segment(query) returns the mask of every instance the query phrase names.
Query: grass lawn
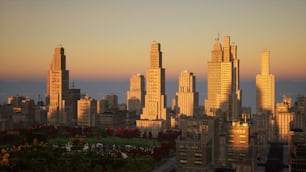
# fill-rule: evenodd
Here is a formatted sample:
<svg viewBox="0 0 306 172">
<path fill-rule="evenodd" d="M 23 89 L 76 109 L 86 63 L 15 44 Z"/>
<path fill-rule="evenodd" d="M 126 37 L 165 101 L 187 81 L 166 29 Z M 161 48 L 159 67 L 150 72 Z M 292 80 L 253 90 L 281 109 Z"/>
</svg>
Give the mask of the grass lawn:
<svg viewBox="0 0 306 172">
<path fill-rule="evenodd" d="M 128 138 L 110 137 L 105 137 L 101 138 L 93 137 L 87 137 L 89 138 L 85 138 L 85 141 L 91 144 L 96 143 L 101 143 L 105 145 L 110 145 L 114 144 L 119 145 L 129 145 L 136 146 L 149 147 L 153 147 L 154 145 L 158 146 L 159 144 L 160 143 L 156 140 L 152 140 L 140 138 Z M 49 145 L 56 144 L 64 144 L 68 142 L 69 138 L 63 137 L 59 137 L 55 138 L 50 138 L 48 139 L 48 143 Z"/>
</svg>

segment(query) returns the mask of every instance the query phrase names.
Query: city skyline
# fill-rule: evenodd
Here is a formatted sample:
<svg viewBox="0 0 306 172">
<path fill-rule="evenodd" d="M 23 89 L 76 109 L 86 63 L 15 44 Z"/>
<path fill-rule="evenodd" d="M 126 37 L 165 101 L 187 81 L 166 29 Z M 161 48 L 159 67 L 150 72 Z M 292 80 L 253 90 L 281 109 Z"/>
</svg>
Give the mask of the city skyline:
<svg viewBox="0 0 306 172">
<path fill-rule="evenodd" d="M 40 169 L 58 171 L 90 170 L 95 171 L 232 171 L 240 172 L 249 171 L 292 171 L 306 169 L 306 157 L 303 153 L 306 147 L 306 90 L 306 48 L 306 0 L 296 0 L 292 2 L 288 0 L 252 1 L 237 0 L 231 1 L 196 0 L 191 2 L 185 0 L 153 1 L 130 0 L 126 1 L 101 1 L 95 0 L 88 2 L 79 0 L 69 1 L 13 1 L 5 0 L 0 2 L 0 59 L 0 137 L 2 149 L 0 155 L 0 170 L 16 171 L 21 170 L 30 171 Z M 33 155 L 31 161 L 26 160 L 29 155 Z M 1 102 L 4 96 L 8 101 Z"/>
<path fill-rule="evenodd" d="M 79 1 L 67 2 L 28 1 L 24 2 L 10 1 L 2 1 L 0 7 L 1 36 L 0 45 L 1 57 L 0 79 L 46 79 L 51 55 L 54 47 L 62 43 L 67 53 L 67 62 L 71 79 L 106 80 L 128 80 L 133 73 L 145 74 L 145 69 L 150 65 L 147 61 L 148 55 L 147 44 L 154 40 L 158 40 L 163 46 L 164 58 L 164 68 L 167 69 L 166 80 L 177 80 L 180 72 L 187 69 L 193 72 L 199 80 L 207 79 L 207 63 L 210 57 L 211 46 L 220 31 L 221 36 L 232 35 L 239 48 L 237 57 L 241 60 L 240 68 L 241 78 L 255 80 L 256 74 L 260 73 L 260 52 L 267 47 L 271 53 L 271 72 L 279 79 L 306 79 L 305 63 L 303 59 L 306 55 L 306 51 L 303 47 L 306 43 L 304 37 L 306 37 L 306 22 L 304 18 L 306 14 L 306 1 L 285 1 L 251 2 L 238 1 L 228 4 L 223 1 L 216 2 L 210 1 L 195 1 L 191 3 L 186 1 L 150 2 L 133 1 L 123 2 L 114 1 L 110 2 L 91 1 L 86 3 Z M 34 60 L 36 65 L 32 65 Z"/>
</svg>

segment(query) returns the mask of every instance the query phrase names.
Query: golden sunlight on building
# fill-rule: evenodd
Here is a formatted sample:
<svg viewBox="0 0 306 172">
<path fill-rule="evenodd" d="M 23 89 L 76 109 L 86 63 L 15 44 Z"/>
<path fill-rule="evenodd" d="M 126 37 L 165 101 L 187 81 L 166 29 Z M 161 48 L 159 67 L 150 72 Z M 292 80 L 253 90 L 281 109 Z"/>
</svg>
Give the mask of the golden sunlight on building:
<svg viewBox="0 0 306 172">
<path fill-rule="evenodd" d="M 162 53 L 160 50 L 160 44 L 154 41 L 153 41 L 151 45 L 150 58 L 150 67 L 146 71 L 146 86 L 145 105 L 142 113 L 140 119 L 136 121 L 136 125 L 142 133 L 145 132 L 151 132 L 153 137 L 157 137 L 158 131 L 165 127 L 167 120 L 166 96 L 165 93 L 165 70 L 162 66 Z"/>
<path fill-rule="evenodd" d="M 233 44 L 232 46 L 230 43 L 230 36 L 224 36 L 224 45 L 223 50 L 220 42 L 219 44 L 219 37 L 216 41 L 211 52 L 211 61 L 208 62 L 208 97 L 204 100 L 205 109 L 205 113 L 209 116 L 215 116 L 219 113 L 223 114 L 225 113 L 228 120 L 237 120 L 241 110 L 241 92 L 239 84 L 239 60 L 237 57 L 237 45 Z"/>
<path fill-rule="evenodd" d="M 198 106 L 199 106 L 198 99 L 198 92 L 196 92 L 196 80 L 195 75 L 187 70 L 186 70 L 182 72 L 181 73 L 179 77 L 178 90 L 176 94 L 177 102 L 176 113 L 178 116 L 182 115 L 193 116 L 197 114 Z"/>
<path fill-rule="evenodd" d="M 291 128 L 291 126 L 293 122 L 295 113 L 291 110 L 291 98 L 285 97 L 284 97 L 282 101 L 283 102 L 277 103 L 276 108 L 276 123 L 278 130 L 278 136 L 279 142 L 284 143 L 288 143 L 288 135 Z"/>
<path fill-rule="evenodd" d="M 234 169 L 238 172 L 250 171 L 250 172 L 255 170 L 255 160 L 253 156 L 253 150 L 250 138 L 250 126 L 247 124 L 249 123 L 232 122 L 232 124 L 229 128 L 229 132 L 227 137 L 227 146 L 226 157 L 227 161 L 226 164 Z"/>
<path fill-rule="evenodd" d="M 48 116 L 48 123 L 54 125 L 75 125 L 77 118 L 77 100 L 80 99 L 80 89 L 69 89 L 69 72 L 66 68 L 66 56 L 64 53 L 64 48 L 60 46 L 60 47 L 55 48 L 54 54 L 50 68 L 48 74 L 47 90 L 46 99 L 47 105 L 49 105 Z"/>
<path fill-rule="evenodd" d="M 137 115 L 140 115 L 142 109 L 144 105 L 145 87 L 144 89 L 145 85 L 144 76 L 140 74 L 136 74 L 130 77 L 130 89 L 127 93 L 127 110 L 130 112 L 136 112 Z"/>
<path fill-rule="evenodd" d="M 263 114 L 268 115 L 272 114 L 274 117 L 275 95 L 275 79 L 273 74 L 270 74 L 270 61 L 269 52 L 268 50 L 264 50 L 261 55 L 261 74 L 256 75 L 256 114 Z"/>
<path fill-rule="evenodd" d="M 78 116 L 77 122 L 78 126 L 87 127 L 95 127 L 96 125 L 97 108 L 97 104 L 96 100 L 95 100 L 90 97 L 86 95 L 87 96 L 83 96 L 80 100 L 78 100 Z"/>
</svg>

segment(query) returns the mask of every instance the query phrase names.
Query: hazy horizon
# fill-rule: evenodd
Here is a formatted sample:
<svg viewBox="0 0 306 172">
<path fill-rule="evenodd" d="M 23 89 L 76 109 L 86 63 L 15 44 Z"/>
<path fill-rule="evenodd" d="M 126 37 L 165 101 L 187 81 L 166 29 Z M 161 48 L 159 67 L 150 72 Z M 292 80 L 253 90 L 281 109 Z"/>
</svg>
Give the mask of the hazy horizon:
<svg viewBox="0 0 306 172">
<path fill-rule="evenodd" d="M 70 89 L 73 81 L 75 84 L 75 88 L 81 89 L 81 94 L 87 94 L 92 97 L 96 99 L 101 99 L 105 95 L 112 94 L 112 93 L 118 96 L 118 103 L 126 103 L 126 93 L 129 88 L 129 80 L 106 81 L 100 80 L 91 81 L 85 80 L 70 80 Z M 7 102 L 7 96 L 13 96 L 17 95 L 22 96 L 29 96 L 36 101 L 38 100 L 38 95 L 44 101 L 46 91 L 47 87 L 46 80 L 4 80 L 0 80 L 0 103 Z M 291 97 L 294 102 L 298 95 L 299 96 L 306 96 L 306 80 L 293 81 L 283 80 L 276 79 L 275 86 L 275 102 L 280 102 L 283 96 Z M 256 84 L 255 80 L 242 80 L 240 85 L 242 92 L 242 105 L 252 107 L 252 112 L 255 113 L 256 101 Z M 174 97 L 177 90 L 178 89 L 177 80 L 171 81 L 166 79 L 166 86 L 167 106 L 171 108 L 171 99 Z M 199 92 L 199 104 L 203 106 L 205 97 L 207 98 L 207 80 L 196 80 L 196 91 Z"/>
</svg>

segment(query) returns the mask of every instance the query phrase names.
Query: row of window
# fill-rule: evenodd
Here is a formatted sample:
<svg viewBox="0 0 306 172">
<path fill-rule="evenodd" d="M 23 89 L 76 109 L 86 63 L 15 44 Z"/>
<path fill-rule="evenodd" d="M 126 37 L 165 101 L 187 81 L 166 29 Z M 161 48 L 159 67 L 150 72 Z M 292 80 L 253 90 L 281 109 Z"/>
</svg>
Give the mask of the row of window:
<svg viewBox="0 0 306 172">
<path fill-rule="evenodd" d="M 202 162 L 203 161 L 197 160 L 193 162 L 195 166 L 196 165 L 201 165 L 204 163 Z M 180 162 L 180 164 L 186 164 L 189 162 L 185 159 L 181 159 Z"/>
</svg>

